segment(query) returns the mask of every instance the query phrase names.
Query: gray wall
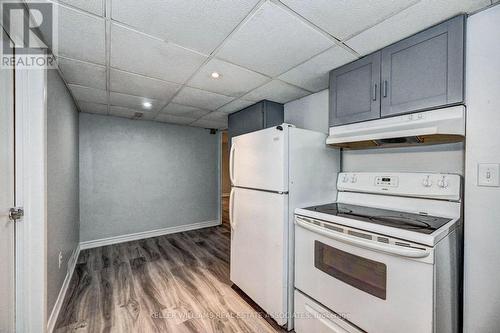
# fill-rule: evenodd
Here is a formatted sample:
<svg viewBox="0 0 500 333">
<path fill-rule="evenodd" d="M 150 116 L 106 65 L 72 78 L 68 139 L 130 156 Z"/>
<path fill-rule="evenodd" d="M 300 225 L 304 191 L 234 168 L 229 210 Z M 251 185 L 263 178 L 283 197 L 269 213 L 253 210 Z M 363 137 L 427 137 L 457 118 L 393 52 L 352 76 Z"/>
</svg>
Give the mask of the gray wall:
<svg viewBox="0 0 500 333">
<path fill-rule="evenodd" d="M 64 83 L 56 70 L 49 70 L 47 76 L 47 306 L 49 314 L 52 310 L 67 273 L 68 261 L 78 245 L 79 241 L 79 166 L 78 111 Z M 63 256 L 63 261 L 60 269 L 58 263 L 59 251 Z"/>
<path fill-rule="evenodd" d="M 464 174 L 464 143 L 440 145 L 404 148 L 376 149 L 370 150 L 342 151 L 342 170 L 353 172 L 373 171 L 394 172 L 438 172 Z M 328 133 L 328 90 L 324 90 L 295 101 L 285 104 L 285 121 L 302 128 Z"/>
<path fill-rule="evenodd" d="M 80 118 L 80 192 L 81 222 L 80 241 L 87 241 L 201 222 L 218 220 L 218 191 L 219 135 L 210 135 L 206 129 L 144 121 L 137 121 L 115 117 L 87 114 L 81 113 Z"/>
<path fill-rule="evenodd" d="M 478 173 L 478 163 L 493 163 L 500 164 L 500 18 L 500 5 L 471 16 L 468 20 L 467 42 L 466 89 L 468 110 L 467 121 L 465 208 L 465 242 L 464 246 L 465 266 L 464 333 L 485 332 L 500 332 L 500 285 L 499 281 L 500 271 L 500 187 L 481 187 L 477 185 Z"/>
</svg>

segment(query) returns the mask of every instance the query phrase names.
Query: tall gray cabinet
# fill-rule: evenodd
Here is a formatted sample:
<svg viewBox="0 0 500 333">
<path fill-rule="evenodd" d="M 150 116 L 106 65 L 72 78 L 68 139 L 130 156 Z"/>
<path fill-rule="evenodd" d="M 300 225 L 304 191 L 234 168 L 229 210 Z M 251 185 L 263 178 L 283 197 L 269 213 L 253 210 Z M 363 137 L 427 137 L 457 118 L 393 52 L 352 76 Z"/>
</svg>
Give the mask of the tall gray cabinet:
<svg viewBox="0 0 500 333">
<path fill-rule="evenodd" d="M 330 127 L 430 109 L 463 103 L 464 97 L 464 42 L 465 16 L 461 15 L 412 36 L 356 61 L 334 70 L 330 74 Z"/>
<path fill-rule="evenodd" d="M 282 124 L 284 120 L 284 105 L 279 103 L 264 100 L 229 115 L 228 120 L 228 135 L 230 140 L 233 137 L 266 128 Z"/>
</svg>

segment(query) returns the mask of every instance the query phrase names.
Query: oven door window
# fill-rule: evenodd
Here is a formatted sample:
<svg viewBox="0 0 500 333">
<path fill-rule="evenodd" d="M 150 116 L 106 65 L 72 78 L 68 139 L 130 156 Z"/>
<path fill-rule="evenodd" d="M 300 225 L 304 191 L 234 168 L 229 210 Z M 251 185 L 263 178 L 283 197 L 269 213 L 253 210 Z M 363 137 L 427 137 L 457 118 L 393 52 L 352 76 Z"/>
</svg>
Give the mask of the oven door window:
<svg viewBox="0 0 500 333">
<path fill-rule="evenodd" d="M 348 253 L 337 249 L 315 240 L 315 267 L 329 275 L 360 290 L 382 299 L 386 300 L 386 291 L 387 269 L 385 264 Z"/>
</svg>

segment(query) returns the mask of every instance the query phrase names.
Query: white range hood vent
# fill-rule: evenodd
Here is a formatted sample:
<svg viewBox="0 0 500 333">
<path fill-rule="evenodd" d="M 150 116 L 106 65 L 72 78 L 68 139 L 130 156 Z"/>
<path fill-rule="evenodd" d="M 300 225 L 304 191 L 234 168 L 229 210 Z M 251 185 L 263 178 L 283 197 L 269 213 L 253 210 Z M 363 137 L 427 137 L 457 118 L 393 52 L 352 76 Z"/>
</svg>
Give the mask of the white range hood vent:
<svg viewBox="0 0 500 333">
<path fill-rule="evenodd" d="M 397 147 L 419 145 L 425 145 L 458 142 L 463 141 L 465 137 L 465 106 L 455 106 L 442 109 L 410 114 L 340 126 L 330 128 L 328 137 L 326 143 L 337 148 L 354 149 L 362 149 L 382 147 Z"/>
</svg>

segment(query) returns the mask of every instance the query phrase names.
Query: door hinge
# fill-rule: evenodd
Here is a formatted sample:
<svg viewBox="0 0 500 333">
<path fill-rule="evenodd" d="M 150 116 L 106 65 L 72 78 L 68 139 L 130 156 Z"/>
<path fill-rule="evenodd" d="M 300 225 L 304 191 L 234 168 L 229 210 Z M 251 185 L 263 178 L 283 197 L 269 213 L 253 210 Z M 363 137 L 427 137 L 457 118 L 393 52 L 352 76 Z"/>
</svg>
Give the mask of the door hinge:
<svg viewBox="0 0 500 333">
<path fill-rule="evenodd" d="M 24 215 L 24 209 L 21 207 L 14 207 L 9 209 L 9 219 L 13 221 L 16 221 L 21 219 Z"/>
</svg>

